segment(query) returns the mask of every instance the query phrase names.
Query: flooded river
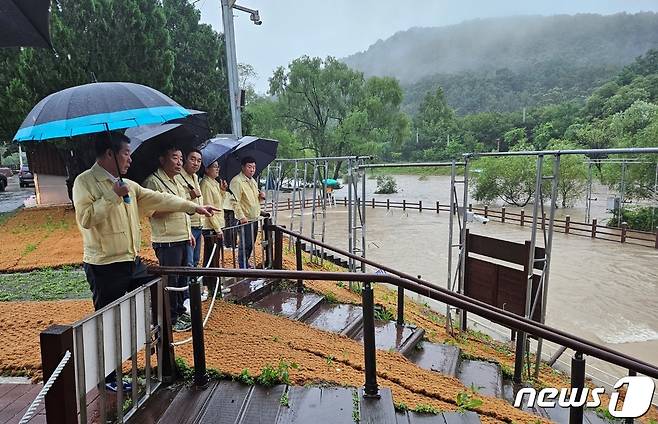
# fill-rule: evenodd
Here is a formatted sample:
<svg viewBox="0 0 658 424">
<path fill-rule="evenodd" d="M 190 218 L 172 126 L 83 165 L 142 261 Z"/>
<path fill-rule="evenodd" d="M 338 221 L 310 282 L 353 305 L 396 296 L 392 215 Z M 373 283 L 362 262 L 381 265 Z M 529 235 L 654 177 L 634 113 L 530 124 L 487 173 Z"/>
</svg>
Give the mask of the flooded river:
<svg viewBox="0 0 658 424">
<path fill-rule="evenodd" d="M 550 283 L 548 291 L 547 324 L 654 364 L 658 364 L 658 250 L 650 248 L 556 233 L 554 239 Z M 445 287 L 447 275 L 448 213 L 390 210 L 369 207 L 367 211 L 367 257 L 413 275 L 420 275 L 425 279 Z M 397 180 L 403 191 L 397 194 L 374 196 L 382 199 L 418 201 L 432 205 L 437 201 L 448 203 L 449 177 L 431 177 L 424 182 L 413 176 L 397 176 Z M 485 225 L 477 223 L 468 224 L 471 232 L 517 242 L 530 239 L 530 227 L 490 222 Z M 326 241 L 330 244 L 347 249 L 347 209 L 340 205 L 328 209 L 326 223 L 327 228 Z M 604 378 L 604 372 L 621 377 L 626 371 L 590 358 L 587 362 L 600 370 L 587 370 L 607 381 L 614 380 L 609 376 Z M 592 217 L 605 218 L 605 200 L 599 199 L 592 207 Z M 279 224 L 290 225 L 290 214 L 287 212 L 279 212 Z M 310 208 L 304 217 L 304 234 L 310 234 Z M 585 215 L 581 207 L 560 212 L 572 216 Z M 370 199 L 375 186 L 374 180 L 368 180 L 366 197 Z M 339 200 L 348 194 L 345 188 L 336 192 Z M 538 244 L 543 245 L 542 236 L 538 232 Z M 444 312 L 445 308 L 435 303 L 437 310 Z M 296 217 L 295 231 L 299 228 L 299 217 Z M 607 192 L 599 187 L 597 191 L 607 196 Z M 566 353 L 561 359 L 568 362 L 569 357 Z M 550 353 L 555 347 L 549 345 L 546 350 Z"/>
</svg>

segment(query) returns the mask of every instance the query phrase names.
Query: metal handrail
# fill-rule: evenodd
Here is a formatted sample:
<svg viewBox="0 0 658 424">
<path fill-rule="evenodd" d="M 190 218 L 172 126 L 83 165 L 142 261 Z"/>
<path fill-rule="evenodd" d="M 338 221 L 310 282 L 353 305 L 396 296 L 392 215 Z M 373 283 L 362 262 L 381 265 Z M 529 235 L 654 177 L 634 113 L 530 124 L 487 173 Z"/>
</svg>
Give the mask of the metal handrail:
<svg viewBox="0 0 658 424">
<path fill-rule="evenodd" d="M 446 289 L 429 285 L 425 285 L 389 274 L 277 270 L 225 269 L 214 268 L 200 269 L 177 267 L 154 267 L 149 269 L 153 274 L 168 275 L 177 275 L 198 276 L 263 278 L 282 279 L 305 279 L 338 281 L 349 280 L 367 283 L 388 283 L 414 292 L 478 315 L 508 327 L 534 335 L 574 350 L 639 373 L 658 379 L 658 367 L 654 365 L 638 360 L 619 352 L 556 329 L 507 312 Z"/>
</svg>

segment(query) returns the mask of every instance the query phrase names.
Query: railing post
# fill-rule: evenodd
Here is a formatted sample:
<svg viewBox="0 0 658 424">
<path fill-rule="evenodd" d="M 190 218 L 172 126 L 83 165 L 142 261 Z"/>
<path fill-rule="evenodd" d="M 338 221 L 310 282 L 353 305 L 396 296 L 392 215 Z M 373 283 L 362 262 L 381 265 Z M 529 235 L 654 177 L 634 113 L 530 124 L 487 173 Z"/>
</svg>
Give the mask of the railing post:
<svg viewBox="0 0 658 424">
<path fill-rule="evenodd" d="M 74 367 L 75 361 L 73 345 L 73 328 L 68 325 L 52 325 L 40 333 L 41 360 L 44 382 L 51 376 L 67 350 L 71 356 L 45 398 L 46 418 L 48 422 L 68 424 L 78 424 L 77 413 L 75 369 Z"/>
<path fill-rule="evenodd" d="M 344 206 L 347 207 L 347 197 L 344 197 Z"/>
<path fill-rule="evenodd" d="M 484 207 L 484 217 L 487 218 L 488 218 L 488 207 L 486 204 Z"/>
<path fill-rule="evenodd" d="M 390 199 L 386 199 L 386 207 L 388 211 L 390 208 Z"/>
<path fill-rule="evenodd" d="M 473 207 L 472 203 L 469 203 L 468 207 L 468 211 L 471 212 L 473 211 Z"/>
<path fill-rule="evenodd" d="M 191 310 L 190 312 L 192 328 L 192 336 L 194 367 L 194 384 L 199 387 L 206 387 L 208 383 L 208 377 L 206 371 L 206 366 L 205 347 L 201 300 L 201 285 L 198 279 L 189 283 L 190 306 Z"/>
<path fill-rule="evenodd" d="M 542 212 L 542 219 L 541 226 L 543 232 L 545 230 L 546 222 L 546 213 L 544 212 Z"/>
<path fill-rule="evenodd" d="M 418 207 L 420 212 L 422 212 L 422 200 L 419 200 L 419 205 Z"/>
<path fill-rule="evenodd" d="M 438 201 L 436 201 L 436 213 L 439 214 L 440 210 L 440 202 Z"/>
<path fill-rule="evenodd" d="M 287 209 L 290 210 L 291 208 L 291 202 L 289 197 L 287 200 Z"/>
<path fill-rule="evenodd" d="M 525 211 L 523 208 L 520 213 L 520 226 L 524 226 L 525 222 Z"/>
<path fill-rule="evenodd" d="M 513 381 L 514 383 L 518 384 L 522 383 L 522 379 L 524 360 L 524 353 L 525 351 L 524 346 L 526 342 L 526 337 L 525 333 L 521 332 L 517 332 L 516 338 L 515 355 L 515 361 Z"/>
<path fill-rule="evenodd" d="M 406 201 L 407 200 L 403 199 L 403 211 L 407 210 L 406 209 Z"/>
<path fill-rule="evenodd" d="M 265 250 L 265 263 L 267 268 L 272 268 L 273 257 L 272 240 L 272 220 L 270 217 L 266 217 L 264 221 L 264 233 L 263 231 L 264 236 Z"/>
<path fill-rule="evenodd" d="M 296 269 L 299 271 L 303 270 L 302 253 L 302 251 L 301 240 L 298 238 L 295 243 L 296 257 Z M 301 293 L 303 290 L 303 280 L 298 278 L 297 283 L 297 292 Z"/>
<path fill-rule="evenodd" d="M 579 395 L 584 387 L 585 381 L 585 360 L 581 352 L 576 352 L 573 357 L 571 363 L 571 389 L 578 389 Z M 584 411 L 582 405 L 578 407 L 571 406 L 570 409 L 569 424 L 582 424 Z"/>
<path fill-rule="evenodd" d="M 571 219 L 570 215 L 567 215 L 565 218 L 565 234 L 569 234 L 570 232 L 570 227 Z"/>
<path fill-rule="evenodd" d="M 374 316 L 374 305 L 373 290 L 370 283 L 366 282 L 363 287 L 362 293 L 363 315 L 363 339 L 364 343 L 365 375 L 364 397 L 371 398 L 380 398 L 376 374 L 376 356 L 375 339 Z"/>
<path fill-rule="evenodd" d="M 401 326 L 404 325 L 404 288 L 400 286 L 398 286 L 397 297 L 397 324 Z"/>
<path fill-rule="evenodd" d="M 375 208 L 375 199 L 374 196 L 371 200 L 372 208 Z"/>
<path fill-rule="evenodd" d="M 621 243 L 625 243 L 626 241 L 628 225 L 627 222 L 622 222 L 621 225 L 621 240 L 620 238 Z"/>
<path fill-rule="evenodd" d="M 597 228 L 597 219 L 593 219 L 592 221 L 591 234 L 591 238 L 596 238 Z"/>
<path fill-rule="evenodd" d="M 159 289 L 163 295 L 162 310 L 157 312 L 162 315 L 162 321 L 163 325 L 161 332 L 163 351 L 161 352 L 162 364 L 163 371 L 162 369 L 163 382 L 169 384 L 173 382 L 176 378 L 176 372 L 174 348 L 172 344 L 173 340 L 170 307 L 170 297 L 165 288 L 169 286 L 169 279 L 173 277 L 164 274 L 161 279 L 161 286 Z"/>
<path fill-rule="evenodd" d="M 273 269 L 283 269 L 283 233 L 277 228 L 275 228 L 274 233 L 274 252 Z"/>
<path fill-rule="evenodd" d="M 655 246 L 654 246 L 657 250 L 658 248 L 658 227 L 656 227 L 656 235 Z"/>
<path fill-rule="evenodd" d="M 506 209 L 507 208 L 503 207 L 501 209 L 501 223 L 503 223 L 505 222 L 506 214 Z"/>
</svg>

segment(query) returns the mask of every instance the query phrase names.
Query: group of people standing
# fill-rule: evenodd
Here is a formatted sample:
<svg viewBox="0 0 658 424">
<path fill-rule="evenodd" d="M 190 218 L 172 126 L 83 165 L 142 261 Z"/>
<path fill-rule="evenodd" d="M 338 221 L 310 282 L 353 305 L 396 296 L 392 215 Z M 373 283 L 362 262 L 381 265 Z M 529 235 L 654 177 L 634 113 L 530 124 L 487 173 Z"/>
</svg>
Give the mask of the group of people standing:
<svg viewBox="0 0 658 424">
<path fill-rule="evenodd" d="M 238 263 L 241 268 L 251 268 L 249 261 L 258 228 L 258 220 L 261 215 L 260 202 L 265 199 L 255 180 L 256 164 L 254 158 L 246 157 L 242 159 L 242 171 L 228 183 L 224 180 L 219 180 L 220 166 L 216 161 L 203 168 L 201 151 L 195 149 L 184 152 L 174 145 L 163 145 L 159 157 L 159 168 L 147 177 L 143 185 L 123 178 L 131 164 L 129 139 L 121 134 L 103 133 L 95 139 L 96 161 L 91 168 L 78 175 L 73 185 L 73 201 L 77 222 L 83 238 L 83 263 L 86 277 L 92 291 L 94 306 L 98 310 L 151 279 L 139 257 L 141 242 L 140 216 L 148 216 L 150 221 L 152 246 L 161 266 L 194 267 L 199 265 L 202 240 L 206 243 L 218 243 L 218 247 L 236 247 L 236 233 L 241 234 L 238 249 Z M 187 331 L 191 328 L 186 291 L 169 291 L 173 331 Z M 186 287 L 189 280 L 182 276 L 168 280 L 171 286 Z M 226 229 L 240 224 L 244 227 L 238 231 Z"/>
</svg>

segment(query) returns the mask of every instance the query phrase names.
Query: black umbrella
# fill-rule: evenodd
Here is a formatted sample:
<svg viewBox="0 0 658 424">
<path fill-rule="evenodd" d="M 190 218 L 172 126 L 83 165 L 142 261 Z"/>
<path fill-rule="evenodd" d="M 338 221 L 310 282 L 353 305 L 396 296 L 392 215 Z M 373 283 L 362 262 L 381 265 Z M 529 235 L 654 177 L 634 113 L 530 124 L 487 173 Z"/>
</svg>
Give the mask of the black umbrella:
<svg viewBox="0 0 658 424">
<path fill-rule="evenodd" d="M 189 116 L 190 112 L 165 95 L 154 89 L 138 84 L 123 82 L 101 82 L 72 87 L 52 94 L 40 101 L 30 112 L 14 137 L 14 141 L 42 140 L 69 137 L 128 128 L 142 125 L 159 124 Z"/>
<path fill-rule="evenodd" d="M 0 47 L 18 47 L 22 46 L 52 48 L 49 32 L 49 16 L 50 0 L 0 0 Z"/>
<path fill-rule="evenodd" d="M 125 134 L 130 140 L 131 157 L 132 163 L 127 173 L 127 177 L 137 182 L 141 183 L 160 166 L 159 159 L 163 146 L 168 145 L 173 145 L 181 149 L 184 153 L 198 147 L 204 143 L 205 138 L 199 138 L 183 124 L 163 124 L 159 125 L 149 125 L 130 128 L 126 130 Z"/>
<path fill-rule="evenodd" d="M 204 167 L 207 167 L 215 161 L 219 161 L 220 166 L 223 170 L 227 156 L 240 144 L 236 139 L 227 137 L 218 137 L 209 140 L 205 147 L 201 150 L 202 154 L 202 162 Z"/>
<path fill-rule="evenodd" d="M 256 172 L 255 176 L 259 175 L 276 157 L 278 141 L 250 136 L 245 136 L 240 139 L 240 143 L 231 154 L 228 155 L 222 173 L 228 181 L 236 175 L 241 172 L 241 160 L 246 157 L 252 157 L 256 162 Z"/>
</svg>

